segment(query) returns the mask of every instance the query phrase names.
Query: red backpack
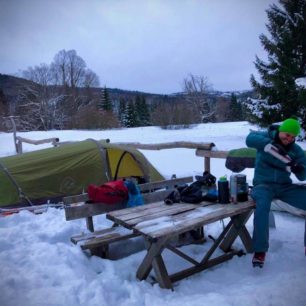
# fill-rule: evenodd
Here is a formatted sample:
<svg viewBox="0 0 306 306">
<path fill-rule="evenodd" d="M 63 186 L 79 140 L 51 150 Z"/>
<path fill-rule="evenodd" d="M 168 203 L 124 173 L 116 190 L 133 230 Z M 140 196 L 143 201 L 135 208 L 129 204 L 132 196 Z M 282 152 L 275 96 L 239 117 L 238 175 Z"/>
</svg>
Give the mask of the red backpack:
<svg viewBox="0 0 306 306">
<path fill-rule="evenodd" d="M 128 199 L 128 189 L 125 185 L 123 181 L 124 180 L 115 180 L 117 181 L 112 181 L 105 183 L 104 184 L 100 186 L 94 185 L 93 184 L 89 185 L 87 189 L 88 195 L 90 200 L 95 203 L 100 202 L 108 204 L 115 204 L 119 202 L 122 202 Z"/>
</svg>

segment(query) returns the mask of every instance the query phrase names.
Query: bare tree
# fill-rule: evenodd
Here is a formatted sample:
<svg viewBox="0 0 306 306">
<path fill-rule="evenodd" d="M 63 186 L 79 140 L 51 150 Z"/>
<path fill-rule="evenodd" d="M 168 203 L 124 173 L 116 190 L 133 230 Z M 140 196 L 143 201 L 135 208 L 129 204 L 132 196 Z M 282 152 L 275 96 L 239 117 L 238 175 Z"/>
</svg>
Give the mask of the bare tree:
<svg viewBox="0 0 306 306">
<path fill-rule="evenodd" d="M 60 121 L 65 117 L 62 105 L 66 97 L 62 95 L 55 92 L 51 92 L 45 91 L 43 86 L 36 84 L 24 86 L 19 92 L 19 99 L 16 110 L 16 114 L 20 116 L 20 122 L 22 130 L 47 130 L 57 128 L 62 128 L 63 126 Z"/>
<path fill-rule="evenodd" d="M 72 88 L 81 87 L 99 87 L 99 79 L 96 73 L 86 67 L 85 61 L 79 56 L 77 54 L 75 50 L 60 50 L 54 57 L 53 62 L 49 65 L 44 63 L 34 67 L 30 67 L 26 70 L 22 71 L 22 77 L 44 86 L 53 85 L 60 85 L 66 87 Z"/>
<path fill-rule="evenodd" d="M 71 88 L 80 87 L 84 84 L 83 82 L 85 75 L 86 66 L 85 62 L 81 57 L 77 55 L 75 50 L 71 50 L 67 51 L 67 56 L 68 62 L 67 60 L 68 68 L 68 78 L 69 84 Z"/>
<path fill-rule="evenodd" d="M 30 67 L 26 70 L 22 71 L 22 76 L 27 79 L 32 81 L 43 86 L 47 86 L 52 84 L 53 76 L 52 77 L 52 72 L 48 64 L 43 63 L 39 65 L 34 67 Z"/>
<path fill-rule="evenodd" d="M 42 64 L 34 67 L 30 67 L 22 73 L 22 76 L 42 86 L 34 86 L 30 88 L 22 88 L 20 99 L 19 111 L 30 109 L 33 111 L 33 116 L 29 118 L 31 124 L 42 129 L 55 128 L 63 128 L 69 121 L 66 117 L 72 116 L 85 106 L 93 103 L 94 97 L 92 87 L 99 87 L 99 78 L 93 71 L 87 68 L 84 60 L 77 54 L 75 50 L 61 50 L 55 56 L 53 61 L 50 65 Z"/>
<path fill-rule="evenodd" d="M 86 64 L 84 60 L 79 56 L 77 54 L 75 50 L 61 50 L 55 55 L 54 60 L 51 65 L 51 69 L 53 73 L 54 77 L 54 84 L 60 85 L 67 86 L 71 88 L 91 86 L 99 86 L 99 81 L 97 75 L 89 69 L 86 68 Z"/>
<path fill-rule="evenodd" d="M 96 73 L 95 73 L 91 70 L 90 69 L 86 69 L 85 71 L 83 83 L 83 86 L 88 88 L 93 87 L 98 87 L 99 85 L 99 79 Z"/>
<path fill-rule="evenodd" d="M 202 76 L 196 76 L 192 74 L 188 74 L 190 75 L 184 79 L 184 84 L 183 88 L 185 95 L 186 101 L 194 108 L 196 116 L 195 120 L 198 122 L 208 122 L 213 120 L 214 114 L 214 109 L 212 104 L 209 100 L 207 94 L 212 87 L 209 83 L 207 78 Z"/>
<path fill-rule="evenodd" d="M 61 50 L 54 56 L 54 60 L 51 64 L 51 68 L 53 77 L 53 83 L 57 85 L 68 86 L 68 68 L 67 61 L 68 61 L 67 57 L 67 53 L 65 50 Z"/>
</svg>

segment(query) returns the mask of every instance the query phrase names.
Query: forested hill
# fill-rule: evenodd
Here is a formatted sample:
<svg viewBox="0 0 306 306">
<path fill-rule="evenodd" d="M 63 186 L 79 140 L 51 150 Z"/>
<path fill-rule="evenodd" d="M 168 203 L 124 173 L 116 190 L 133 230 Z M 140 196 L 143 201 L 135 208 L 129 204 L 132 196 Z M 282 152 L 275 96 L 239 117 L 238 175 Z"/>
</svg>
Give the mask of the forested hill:
<svg viewBox="0 0 306 306">
<path fill-rule="evenodd" d="M 0 72 L 0 102 L 4 103 L 5 102 L 10 103 L 10 101 L 15 101 L 18 96 L 23 89 L 30 86 L 35 86 L 39 87 L 40 85 L 26 79 L 10 75 L 2 74 Z M 168 100 L 175 101 L 180 100 L 184 93 L 174 93 L 169 95 L 146 93 L 147 92 L 136 91 L 114 88 L 107 88 L 109 95 L 112 100 L 119 100 L 120 98 L 133 100 L 136 95 L 141 95 L 145 96 L 148 102 L 158 102 L 164 100 L 170 101 Z M 237 97 L 250 96 L 252 91 L 230 92 L 213 91 L 207 94 L 212 97 L 229 97 L 233 92 Z M 92 88 L 95 95 L 99 95 L 101 91 L 101 88 Z M 85 90 L 84 88 L 78 90 Z"/>
<path fill-rule="evenodd" d="M 33 87 L 37 87 L 41 86 L 33 82 L 23 78 L 13 76 L 0 73 L 0 98 L 2 103 L 6 102 L 9 103 L 12 101 L 16 101 L 16 99 L 24 89 L 30 86 Z M 154 94 L 137 91 L 133 91 L 115 88 L 107 88 L 109 94 L 111 99 L 120 99 L 120 98 L 133 100 L 136 95 L 142 95 L 146 97 L 150 101 L 159 100 L 163 99 L 166 95 L 158 94 Z M 91 88 L 94 95 L 99 95 L 101 91 L 101 88 Z M 170 99 L 175 99 L 176 95 L 170 95 Z M 80 91 L 85 90 L 85 88 L 79 88 Z"/>
<path fill-rule="evenodd" d="M 197 123 L 208 122 L 240 121 L 246 119 L 242 115 L 242 111 L 235 108 L 232 103 L 253 96 L 251 91 L 235 92 L 205 91 L 190 93 L 179 92 L 167 95 L 133 91 L 115 88 L 97 87 L 77 87 L 69 85 L 42 85 L 23 78 L 8 75 L 0 74 L 0 119 L 9 116 L 14 116 L 20 118 L 19 130 L 39 130 L 85 128 L 104 128 L 129 127 L 153 125 L 163 126 L 176 125 L 186 126 Z M 0 121 L 0 130 L 6 129 Z"/>
</svg>

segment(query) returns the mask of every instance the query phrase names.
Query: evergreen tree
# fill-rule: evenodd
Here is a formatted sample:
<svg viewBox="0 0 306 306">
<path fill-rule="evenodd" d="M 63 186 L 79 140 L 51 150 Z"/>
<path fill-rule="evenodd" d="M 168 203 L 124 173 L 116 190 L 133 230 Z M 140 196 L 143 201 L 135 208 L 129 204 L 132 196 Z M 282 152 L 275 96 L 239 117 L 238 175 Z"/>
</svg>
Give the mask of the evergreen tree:
<svg viewBox="0 0 306 306">
<path fill-rule="evenodd" d="M 126 107 L 125 114 L 125 126 L 128 127 L 136 127 L 137 125 L 137 116 L 134 105 L 133 101 L 129 101 Z"/>
<path fill-rule="evenodd" d="M 241 121 L 243 120 L 242 107 L 241 103 L 238 102 L 235 94 L 232 94 L 230 103 L 229 110 L 228 120 L 233 121 Z"/>
<path fill-rule="evenodd" d="M 137 125 L 140 126 L 146 126 L 150 125 L 150 115 L 149 111 L 148 106 L 146 103 L 145 97 L 143 96 L 137 95 L 135 99 L 135 109 L 137 117 Z"/>
<path fill-rule="evenodd" d="M 274 4 L 267 10 L 267 14 L 269 22 L 267 28 L 271 35 L 271 40 L 264 33 L 260 37 L 261 43 L 268 54 L 268 63 L 256 57 L 255 66 L 261 77 L 262 84 L 251 75 L 251 84 L 262 100 L 258 107 L 260 111 L 257 117 L 259 123 L 266 125 L 276 121 L 280 121 L 293 115 L 301 117 L 306 113 L 306 101 L 303 100 L 300 90 L 295 84 L 295 80 L 306 75 L 306 0 L 279 0 L 280 6 Z"/>
<path fill-rule="evenodd" d="M 126 108 L 126 100 L 122 98 L 120 98 L 119 103 L 119 107 L 118 114 L 119 120 L 123 126 L 126 126 L 125 116 Z"/>
<path fill-rule="evenodd" d="M 98 105 L 98 109 L 101 110 L 108 111 L 112 111 L 113 109 L 111 100 L 110 100 L 108 91 L 106 87 L 106 85 L 102 90 L 101 94 L 101 98 Z"/>
</svg>

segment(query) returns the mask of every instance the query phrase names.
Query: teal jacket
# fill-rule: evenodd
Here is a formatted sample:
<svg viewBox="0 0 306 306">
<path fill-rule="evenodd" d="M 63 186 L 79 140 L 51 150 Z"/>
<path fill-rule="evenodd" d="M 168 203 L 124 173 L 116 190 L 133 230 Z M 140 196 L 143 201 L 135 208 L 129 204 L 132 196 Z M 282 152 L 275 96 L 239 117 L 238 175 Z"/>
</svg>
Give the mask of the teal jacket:
<svg viewBox="0 0 306 306">
<path fill-rule="evenodd" d="M 253 131 L 247 136 L 246 141 L 246 146 L 257 149 L 255 165 L 255 170 L 253 182 L 254 186 L 260 184 L 289 184 L 293 182 L 290 177 L 290 173 L 286 169 L 286 164 L 270 154 L 264 151 L 266 145 L 273 142 L 278 132 L 278 126 L 272 126 L 266 131 Z M 306 159 L 305 154 L 301 147 L 294 142 L 287 146 L 287 154 L 289 155 L 293 162 L 303 164 L 304 170 L 296 175 L 297 179 L 301 181 L 306 179 Z"/>
</svg>

